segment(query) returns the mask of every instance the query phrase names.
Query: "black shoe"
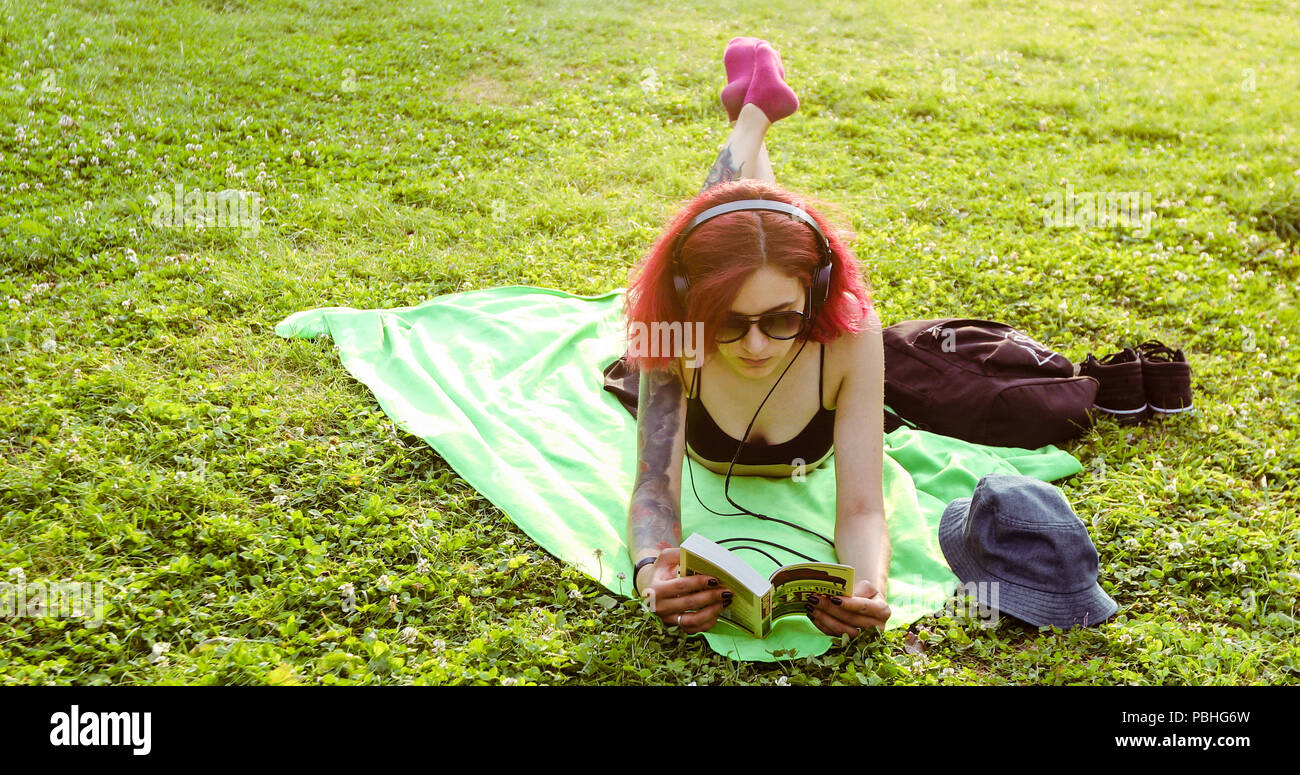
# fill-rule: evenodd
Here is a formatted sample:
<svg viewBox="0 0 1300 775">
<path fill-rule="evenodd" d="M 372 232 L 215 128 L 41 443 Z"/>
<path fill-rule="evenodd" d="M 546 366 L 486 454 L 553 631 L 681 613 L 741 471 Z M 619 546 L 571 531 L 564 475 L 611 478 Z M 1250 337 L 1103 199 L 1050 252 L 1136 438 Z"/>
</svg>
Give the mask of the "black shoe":
<svg viewBox="0 0 1300 775">
<path fill-rule="evenodd" d="M 1134 425 L 1144 421 L 1150 417 L 1142 363 L 1137 352 L 1131 347 L 1098 360 L 1092 353 L 1080 364 L 1078 374 L 1095 378 L 1100 385 L 1092 408 L 1113 418 L 1120 425 Z"/>
<path fill-rule="evenodd" d="M 1156 340 L 1149 340 L 1137 346 L 1136 350 L 1141 362 L 1146 401 L 1154 415 L 1168 416 L 1193 409 L 1190 367 L 1181 349 L 1175 350 Z"/>
</svg>

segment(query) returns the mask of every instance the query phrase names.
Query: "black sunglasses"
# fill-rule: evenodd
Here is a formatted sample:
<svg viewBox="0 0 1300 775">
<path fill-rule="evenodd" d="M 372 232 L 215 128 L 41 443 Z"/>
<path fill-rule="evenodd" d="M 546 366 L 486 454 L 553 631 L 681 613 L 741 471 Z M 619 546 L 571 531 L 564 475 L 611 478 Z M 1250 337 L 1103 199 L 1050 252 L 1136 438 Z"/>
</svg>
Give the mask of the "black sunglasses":
<svg viewBox="0 0 1300 775">
<path fill-rule="evenodd" d="M 758 323 L 760 331 L 769 338 L 777 340 L 793 339 L 803 332 L 808 319 L 804 313 L 796 311 L 783 311 L 754 316 L 744 316 L 728 313 L 714 338 L 717 343 L 728 343 L 738 341 L 747 335 L 754 322 Z"/>
</svg>

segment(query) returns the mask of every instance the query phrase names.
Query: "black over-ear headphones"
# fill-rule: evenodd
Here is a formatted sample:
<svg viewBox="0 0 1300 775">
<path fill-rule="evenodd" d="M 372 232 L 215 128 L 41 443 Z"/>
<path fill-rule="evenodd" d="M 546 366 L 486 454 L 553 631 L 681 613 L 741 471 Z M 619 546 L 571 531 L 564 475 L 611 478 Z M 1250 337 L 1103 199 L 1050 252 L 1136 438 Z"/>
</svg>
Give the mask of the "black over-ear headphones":
<svg viewBox="0 0 1300 775">
<path fill-rule="evenodd" d="M 804 209 L 779 201 L 750 199 L 724 203 L 710 208 L 697 215 L 675 239 L 672 257 L 672 267 L 674 287 L 683 309 L 686 309 L 686 296 L 690 288 L 689 278 L 681 265 L 681 250 L 687 238 L 699 226 L 716 217 L 736 211 L 770 211 L 784 213 L 804 223 L 814 231 L 819 252 L 819 263 L 813 274 L 811 283 L 808 289 L 808 302 L 806 309 L 810 320 L 814 319 L 827 302 L 833 267 L 833 259 L 829 240 L 813 218 Z"/>
</svg>

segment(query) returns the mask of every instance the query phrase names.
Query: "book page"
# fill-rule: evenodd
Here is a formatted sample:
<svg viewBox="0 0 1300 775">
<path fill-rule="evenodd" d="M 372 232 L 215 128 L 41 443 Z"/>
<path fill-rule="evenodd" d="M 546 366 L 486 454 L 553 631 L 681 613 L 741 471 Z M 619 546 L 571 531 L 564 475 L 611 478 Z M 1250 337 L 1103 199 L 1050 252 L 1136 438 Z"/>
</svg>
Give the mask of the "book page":
<svg viewBox="0 0 1300 775">
<path fill-rule="evenodd" d="M 708 575 L 717 578 L 722 586 L 733 593 L 732 603 L 723 610 L 719 617 L 727 620 L 757 637 L 764 637 L 770 629 L 771 596 L 771 584 L 747 566 L 738 570 L 737 562 L 745 564 L 725 549 L 695 533 L 681 544 L 680 577 L 698 574 Z M 731 569 L 724 567 L 718 560 L 724 561 Z M 761 589 L 751 588 L 761 582 Z"/>
<path fill-rule="evenodd" d="M 854 581 L 854 570 L 851 566 L 826 563 L 801 563 L 783 567 L 774 573 L 771 579 L 773 587 L 772 599 L 773 619 L 795 614 L 805 615 L 805 603 L 809 594 L 832 596 L 850 596 Z"/>
</svg>

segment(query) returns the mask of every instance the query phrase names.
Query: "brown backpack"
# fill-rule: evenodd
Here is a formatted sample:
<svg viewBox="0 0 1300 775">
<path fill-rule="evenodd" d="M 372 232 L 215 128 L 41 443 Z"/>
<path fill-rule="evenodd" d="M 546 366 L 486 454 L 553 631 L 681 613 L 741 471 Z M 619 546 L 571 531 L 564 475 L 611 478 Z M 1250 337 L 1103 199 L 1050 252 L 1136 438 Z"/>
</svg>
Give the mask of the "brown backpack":
<svg viewBox="0 0 1300 775">
<path fill-rule="evenodd" d="M 1075 376 L 1073 362 L 1006 324 L 982 320 L 947 318 L 905 321 L 885 328 L 885 401 L 891 409 L 921 429 L 981 444 L 1033 449 L 1076 437 L 1093 425 L 1090 411 L 1100 384 L 1095 378 Z"/>
</svg>

